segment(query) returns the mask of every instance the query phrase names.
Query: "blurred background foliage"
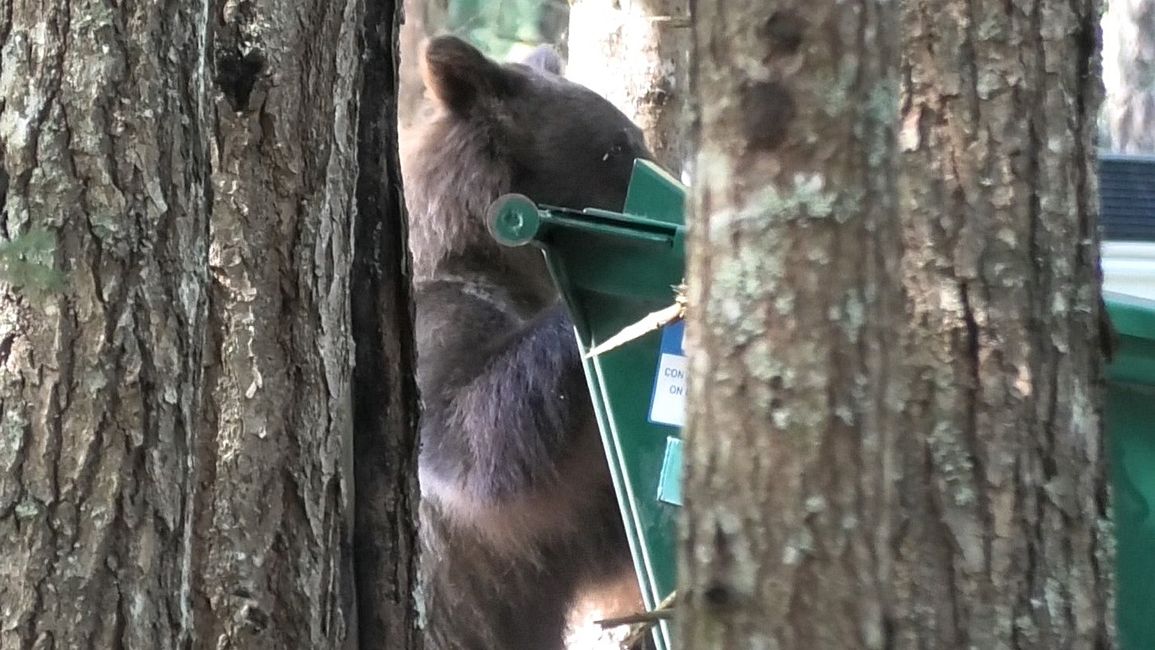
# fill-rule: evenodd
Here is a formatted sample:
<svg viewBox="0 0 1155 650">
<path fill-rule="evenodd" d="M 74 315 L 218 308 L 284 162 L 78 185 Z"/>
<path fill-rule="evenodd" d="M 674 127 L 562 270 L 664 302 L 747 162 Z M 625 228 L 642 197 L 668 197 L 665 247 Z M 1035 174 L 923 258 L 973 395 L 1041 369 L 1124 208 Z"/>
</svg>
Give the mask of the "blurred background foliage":
<svg viewBox="0 0 1155 650">
<path fill-rule="evenodd" d="M 403 144 L 409 126 L 419 121 L 424 108 L 423 89 L 418 62 L 422 43 L 428 37 L 443 34 L 453 34 L 468 40 L 488 55 L 499 60 L 517 59 L 539 44 L 553 44 L 564 58 L 567 52 L 570 0 L 404 0 L 405 19 L 400 36 L 400 89 L 398 118 Z"/>
<path fill-rule="evenodd" d="M 564 0 L 447 0 L 445 31 L 465 38 L 494 58 L 505 59 L 519 56 L 521 50 L 543 43 L 549 43 L 564 49 L 565 34 L 568 26 L 569 4 Z"/>
</svg>

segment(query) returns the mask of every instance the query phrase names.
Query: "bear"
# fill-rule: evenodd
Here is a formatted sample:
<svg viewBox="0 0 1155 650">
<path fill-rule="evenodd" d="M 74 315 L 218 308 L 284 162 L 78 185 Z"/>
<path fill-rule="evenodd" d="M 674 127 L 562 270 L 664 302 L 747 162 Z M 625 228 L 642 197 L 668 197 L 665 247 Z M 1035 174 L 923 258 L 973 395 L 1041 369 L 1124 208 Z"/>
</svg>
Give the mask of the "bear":
<svg viewBox="0 0 1155 650">
<path fill-rule="evenodd" d="M 403 153 L 402 172 L 409 215 L 417 341 L 417 380 L 422 402 L 419 463 L 421 568 L 426 647 L 432 650 L 561 650 L 571 607 L 603 589 L 617 596 L 624 581 L 632 587 L 628 610 L 640 611 L 641 603 L 623 524 L 598 431 L 570 318 L 549 275 L 540 249 L 500 247 L 488 233 L 486 218 L 490 203 L 505 193 L 520 193 L 543 205 L 622 210 L 635 158 L 653 159 L 637 126 L 601 96 L 560 76 L 557 55 L 538 49 L 523 63 L 498 63 L 456 36 L 440 36 L 427 43 L 421 67 L 434 112 Z"/>
</svg>

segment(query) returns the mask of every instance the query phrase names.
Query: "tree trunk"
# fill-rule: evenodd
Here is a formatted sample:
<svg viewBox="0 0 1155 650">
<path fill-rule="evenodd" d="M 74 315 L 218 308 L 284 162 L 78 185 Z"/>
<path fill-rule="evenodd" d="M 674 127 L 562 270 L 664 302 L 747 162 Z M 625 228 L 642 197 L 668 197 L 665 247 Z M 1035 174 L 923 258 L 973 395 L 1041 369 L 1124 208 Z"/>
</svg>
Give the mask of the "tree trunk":
<svg viewBox="0 0 1155 650">
<path fill-rule="evenodd" d="M 686 648 L 1006 648 L 1109 647 L 1113 566 L 1099 410 L 1101 373 L 1092 133 L 1097 103 L 1093 3 L 1057 6 L 922 2 L 903 6 L 876 0 L 849 10 L 834 2 L 759 3 L 716 0 L 695 5 L 695 91 L 700 127 L 690 243 L 690 389 L 679 633 Z"/>
<path fill-rule="evenodd" d="M 394 56 L 365 51 L 365 35 L 389 38 L 395 17 L 391 3 L 257 2 L 239 4 L 7 4 L 0 15 L 0 149 L 8 183 L 3 210 L 4 237 L 17 243 L 43 231 L 52 239 L 44 254 L 64 279 L 62 286 L 6 285 L 0 297 L 0 386 L 4 432 L 0 449 L 0 646 L 78 648 L 329 648 L 355 643 L 351 444 L 354 383 L 350 283 L 360 277 L 353 272 L 354 192 L 364 140 L 357 108 L 388 109 L 393 97 L 362 88 L 362 66 L 395 65 Z M 385 277 L 399 287 L 403 234 L 380 228 L 381 248 L 392 251 Z M 401 493 L 387 539 L 405 539 L 412 526 L 409 501 Z M 390 205 L 389 181 L 358 187 L 357 203 Z M 410 407 L 405 379 L 392 379 L 389 406 Z M 386 300 L 380 310 L 395 309 L 407 295 L 395 289 L 359 299 Z M 408 335 L 407 312 L 392 312 L 387 336 Z M 412 476 L 412 455 L 401 448 L 397 476 Z M 393 433 L 412 445 L 412 424 Z"/>
<path fill-rule="evenodd" d="M 1155 3 L 1151 0 L 1112 0 L 1107 3 L 1102 20 L 1103 40 L 1103 76 L 1106 92 L 1104 111 L 1106 134 L 1105 146 L 1110 150 L 1129 153 L 1155 153 Z"/>
<path fill-rule="evenodd" d="M 569 58 L 566 76 L 592 89 L 607 98 L 642 128 L 657 160 L 677 174 L 689 163 L 688 130 L 690 50 L 690 0 L 574 0 L 570 10 Z"/>
<path fill-rule="evenodd" d="M 897 413 L 888 386 L 901 385 L 900 350 L 892 336 L 902 323 L 899 265 L 902 243 L 895 211 L 893 123 L 897 110 L 897 35 L 893 3 L 868 1 L 855 12 L 841 10 L 836 3 L 794 0 L 770 6 L 756 1 L 716 0 L 695 5 L 695 93 L 700 122 L 690 246 L 689 400 L 680 636 L 686 648 L 882 648 L 884 588 L 875 546 L 884 528 Z"/>
<path fill-rule="evenodd" d="M 906 513 L 893 539 L 894 632 L 901 648 L 923 639 L 983 648 L 1100 648 L 1113 646 L 1114 540 L 1109 524 L 1107 466 L 1100 414 L 1103 371 L 1094 134 L 1101 94 L 1098 64 L 1098 3 L 966 3 L 940 0 L 910 4 L 903 15 L 904 45 L 900 191 L 905 253 L 903 265 L 910 328 L 909 359 L 917 374 L 909 385 L 904 430 L 917 434 L 901 463 L 900 503 Z"/>
</svg>

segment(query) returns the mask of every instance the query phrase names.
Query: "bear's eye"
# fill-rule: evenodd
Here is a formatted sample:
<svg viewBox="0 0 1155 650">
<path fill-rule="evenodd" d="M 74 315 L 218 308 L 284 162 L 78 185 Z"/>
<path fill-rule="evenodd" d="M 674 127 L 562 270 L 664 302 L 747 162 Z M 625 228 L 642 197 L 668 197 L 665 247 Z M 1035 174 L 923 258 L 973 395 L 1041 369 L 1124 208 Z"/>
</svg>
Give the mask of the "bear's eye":
<svg viewBox="0 0 1155 650">
<path fill-rule="evenodd" d="M 602 160 L 606 161 L 613 157 L 618 157 L 628 152 L 630 148 L 630 141 L 628 132 L 623 130 L 618 135 L 603 156 Z"/>
<path fill-rule="evenodd" d="M 603 156 L 602 160 L 606 161 L 613 157 L 617 157 L 623 154 L 626 149 L 625 145 L 616 143 L 611 146 Z"/>
</svg>

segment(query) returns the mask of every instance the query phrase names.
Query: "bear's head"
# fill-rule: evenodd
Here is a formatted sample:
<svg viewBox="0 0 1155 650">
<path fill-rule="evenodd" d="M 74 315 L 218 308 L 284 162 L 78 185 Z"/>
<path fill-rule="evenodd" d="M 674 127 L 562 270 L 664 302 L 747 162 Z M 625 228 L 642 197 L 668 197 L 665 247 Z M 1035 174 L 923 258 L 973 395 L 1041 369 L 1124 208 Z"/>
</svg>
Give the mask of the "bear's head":
<svg viewBox="0 0 1155 650">
<path fill-rule="evenodd" d="M 483 223 L 490 203 L 503 193 L 522 193 L 541 205 L 621 210 L 635 158 L 651 158 L 640 130 L 610 103 L 590 90 L 554 74 L 561 66 L 555 54 L 538 49 L 523 63 L 498 64 L 458 37 L 444 36 L 431 40 L 424 51 L 423 77 L 438 112 L 406 156 L 405 183 L 412 223 L 411 243 L 419 276 L 453 255 L 475 255 L 480 249 L 498 255 Z"/>
</svg>

